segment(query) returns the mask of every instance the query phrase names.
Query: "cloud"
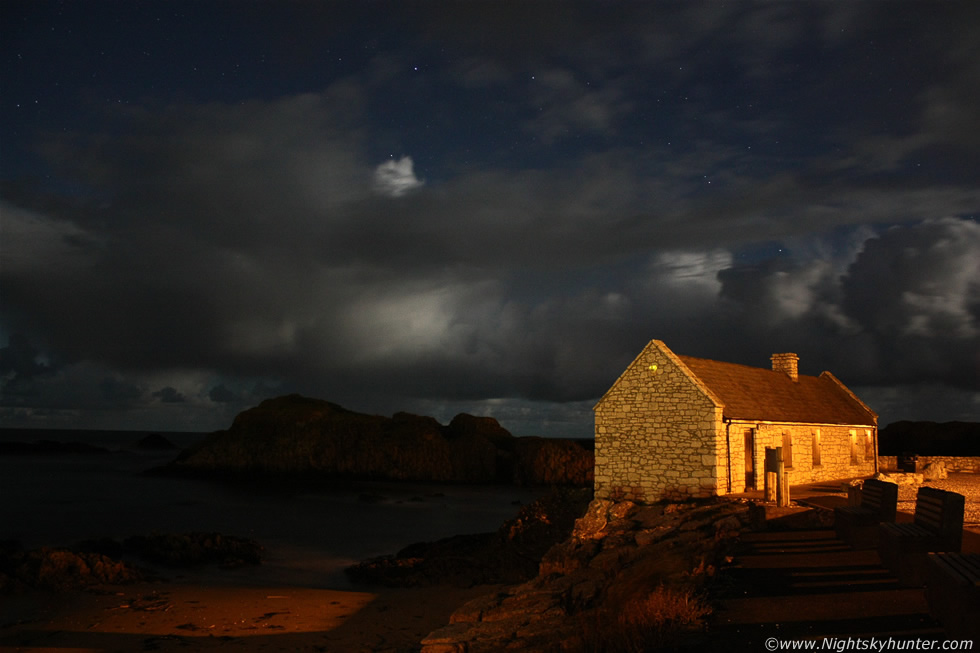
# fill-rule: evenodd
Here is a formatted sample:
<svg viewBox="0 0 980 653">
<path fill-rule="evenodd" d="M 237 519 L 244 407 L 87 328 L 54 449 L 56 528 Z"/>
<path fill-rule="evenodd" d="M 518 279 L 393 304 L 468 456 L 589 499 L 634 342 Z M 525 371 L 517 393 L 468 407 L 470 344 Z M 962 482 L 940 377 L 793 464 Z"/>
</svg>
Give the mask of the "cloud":
<svg viewBox="0 0 980 653">
<path fill-rule="evenodd" d="M 525 124 L 525 128 L 539 137 L 546 143 L 552 143 L 561 138 L 583 132 L 610 137 L 616 133 L 616 119 L 632 110 L 632 104 L 619 86 L 620 80 L 606 79 L 594 85 L 580 82 L 572 71 L 564 68 L 548 68 L 535 74 L 531 83 L 532 92 L 531 100 L 537 108 L 537 115 Z"/>
<path fill-rule="evenodd" d="M 152 396 L 157 398 L 166 403 L 185 403 L 188 399 L 175 388 L 168 386 L 152 393 Z"/>
<path fill-rule="evenodd" d="M 240 394 L 234 392 L 223 384 L 220 384 L 215 386 L 209 391 L 208 396 L 211 401 L 218 403 L 230 403 L 240 399 Z"/>
<path fill-rule="evenodd" d="M 759 359 L 772 342 L 780 342 L 799 351 L 802 361 L 823 359 L 822 369 L 830 369 L 847 382 L 857 385 L 940 383 L 969 387 L 980 371 L 980 249 L 980 226 L 972 219 L 944 218 L 897 226 L 865 239 L 859 251 L 845 244 L 841 258 L 775 258 L 758 263 L 735 265 L 718 273 L 725 310 L 736 324 L 744 350 Z M 809 248 L 814 255 L 827 250 L 828 244 Z"/>
<path fill-rule="evenodd" d="M 661 338 L 681 353 L 765 366 L 773 349 L 799 350 L 803 361 L 870 388 L 919 380 L 964 386 L 976 364 L 978 324 L 976 222 L 951 216 L 975 215 L 980 199 L 972 144 L 977 70 L 965 27 L 923 61 L 941 72 L 926 84 L 911 66 L 906 103 L 882 94 L 839 103 L 841 89 L 869 93 L 888 56 L 865 46 L 882 15 L 874 9 L 810 5 L 803 14 L 779 5 L 639 8 L 627 23 L 577 5 L 553 30 L 554 11 L 517 2 L 502 9 L 454 7 L 455 16 L 484 16 L 465 36 L 445 14 L 421 28 L 436 49 L 458 50 L 450 62 L 433 53 L 423 75 L 406 74 L 409 49 L 401 42 L 362 58 L 349 77 L 282 85 L 314 91 L 231 101 L 145 103 L 85 117 L 100 130 L 49 130 L 39 146 L 58 181 L 59 199 L 8 179 L 4 184 L 1 331 L 26 335 L 3 349 L 3 374 L 19 376 L 6 395 L 10 410 L 35 409 L 160 416 L 177 407 L 200 417 L 214 410 L 220 418 L 269 392 L 300 391 L 351 404 L 352 408 L 471 405 L 519 419 L 562 403 L 580 418 L 650 338 Z M 390 97 L 398 97 L 405 108 L 385 120 Z M 803 60 L 816 43 L 827 59 Z M 424 155 L 426 182 L 415 172 Z M 415 155 L 383 159 L 391 151 Z M 835 74 L 816 75 L 825 63 Z"/>
<path fill-rule="evenodd" d="M 849 270 L 843 285 L 845 294 L 843 304 L 848 313 L 869 331 L 899 339 L 920 337 L 945 340 L 976 340 L 980 332 L 980 224 L 972 220 L 945 218 L 926 221 L 918 225 L 893 227 L 877 238 L 869 239 Z"/>
<path fill-rule="evenodd" d="M 70 220 L 53 217 L 18 206 L 0 198 L 0 213 L 3 217 L 3 275 L 9 277 L 49 278 L 63 274 L 78 274 L 91 265 L 99 250 L 104 244 L 98 237 Z"/>
<path fill-rule="evenodd" d="M 0 347 L 0 375 L 3 379 L 4 386 L 10 381 L 23 380 L 29 381 L 34 377 L 51 371 L 51 366 L 41 360 L 41 353 L 23 334 L 12 334 L 6 347 Z"/>
<path fill-rule="evenodd" d="M 486 57 L 468 57 L 452 65 L 452 74 L 464 88 L 487 88 L 504 84 L 512 79 L 511 74 L 502 63 Z"/>
<path fill-rule="evenodd" d="M 375 190 L 379 193 L 392 197 L 400 197 L 412 190 L 420 187 L 425 184 L 415 176 L 413 159 L 409 156 L 404 156 L 397 160 L 392 159 L 381 164 L 375 169 L 374 178 Z"/>
<path fill-rule="evenodd" d="M 945 381 L 965 387 L 974 386 L 980 371 L 980 227 L 975 220 L 941 218 L 914 225 L 893 227 L 878 237 L 868 241 L 842 281 L 842 308 L 870 338 L 869 350 L 875 361 L 879 380 L 890 379 L 906 383 Z"/>
<path fill-rule="evenodd" d="M 840 295 L 837 285 L 840 272 L 832 263 L 820 260 L 797 262 L 776 258 L 758 264 L 735 266 L 719 272 L 719 279 L 722 285 L 721 296 L 735 306 L 740 319 L 753 323 L 760 327 L 810 320 L 828 319 L 843 329 L 848 329 L 847 321 L 841 314 L 838 306 Z"/>
</svg>

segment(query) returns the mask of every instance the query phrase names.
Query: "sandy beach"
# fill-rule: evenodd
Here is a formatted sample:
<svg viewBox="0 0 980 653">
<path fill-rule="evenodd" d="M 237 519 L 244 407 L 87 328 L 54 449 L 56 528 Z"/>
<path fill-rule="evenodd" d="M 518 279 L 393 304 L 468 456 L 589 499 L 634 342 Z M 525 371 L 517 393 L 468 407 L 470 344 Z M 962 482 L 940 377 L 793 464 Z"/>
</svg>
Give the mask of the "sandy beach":
<svg viewBox="0 0 980 653">
<path fill-rule="evenodd" d="M 382 589 L 372 592 L 347 591 L 293 587 L 252 587 L 200 584 L 184 580 L 148 583 L 58 594 L 37 592 L 0 597 L 0 651 L 20 651 L 24 653 L 170 651 L 205 650 L 254 651 L 402 652 L 416 650 L 422 637 L 447 623 L 452 610 L 469 599 L 495 590 L 495 586 L 481 586 L 465 589 L 442 587 L 411 589 Z"/>
</svg>

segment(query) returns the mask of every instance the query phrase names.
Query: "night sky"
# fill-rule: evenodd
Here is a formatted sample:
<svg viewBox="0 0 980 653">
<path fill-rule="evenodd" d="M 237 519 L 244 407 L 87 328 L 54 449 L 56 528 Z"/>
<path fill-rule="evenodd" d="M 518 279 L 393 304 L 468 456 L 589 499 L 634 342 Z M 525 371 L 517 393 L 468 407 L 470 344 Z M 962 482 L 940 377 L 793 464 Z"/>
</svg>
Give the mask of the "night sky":
<svg viewBox="0 0 980 653">
<path fill-rule="evenodd" d="M 980 403 L 980 2 L 565 3 L 549 2 L 63 2 L 3 0 L 0 9 L 0 426 L 190 430 L 225 429 L 235 414 L 269 397 L 297 392 L 379 415 L 404 410 L 448 420 L 459 411 L 494 416 L 515 434 L 590 436 L 593 405 L 651 338 L 682 354 L 768 367 L 771 352 L 797 352 L 805 375 L 830 370 L 880 414 L 881 425 L 900 419 L 979 420 Z"/>
</svg>

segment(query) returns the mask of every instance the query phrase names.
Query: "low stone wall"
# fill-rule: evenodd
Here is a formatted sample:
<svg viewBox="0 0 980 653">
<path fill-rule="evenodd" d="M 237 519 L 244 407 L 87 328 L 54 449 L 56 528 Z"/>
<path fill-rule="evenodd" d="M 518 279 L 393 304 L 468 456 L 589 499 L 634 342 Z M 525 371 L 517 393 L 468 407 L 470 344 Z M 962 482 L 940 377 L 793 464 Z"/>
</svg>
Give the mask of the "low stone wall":
<svg viewBox="0 0 980 653">
<path fill-rule="evenodd" d="M 917 469 L 921 469 L 926 464 L 932 462 L 943 462 L 948 472 L 958 472 L 975 473 L 980 474 L 980 457 L 931 456 L 918 456 L 917 461 Z M 879 468 L 884 471 L 898 469 L 898 456 L 878 456 Z"/>
</svg>

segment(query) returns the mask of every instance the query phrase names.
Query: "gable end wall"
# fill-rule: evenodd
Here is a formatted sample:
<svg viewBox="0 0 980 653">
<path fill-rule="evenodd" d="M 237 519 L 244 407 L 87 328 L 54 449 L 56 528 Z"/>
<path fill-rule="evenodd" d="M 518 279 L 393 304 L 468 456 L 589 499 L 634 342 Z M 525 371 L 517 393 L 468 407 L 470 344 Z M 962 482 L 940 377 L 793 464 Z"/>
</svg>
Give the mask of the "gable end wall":
<svg viewBox="0 0 980 653">
<path fill-rule="evenodd" d="M 725 492 L 727 479 L 722 408 L 691 376 L 689 371 L 664 344 L 653 340 L 634 361 L 595 407 L 595 498 L 652 502 L 662 499 L 679 500 L 692 497 L 706 497 Z"/>
</svg>

